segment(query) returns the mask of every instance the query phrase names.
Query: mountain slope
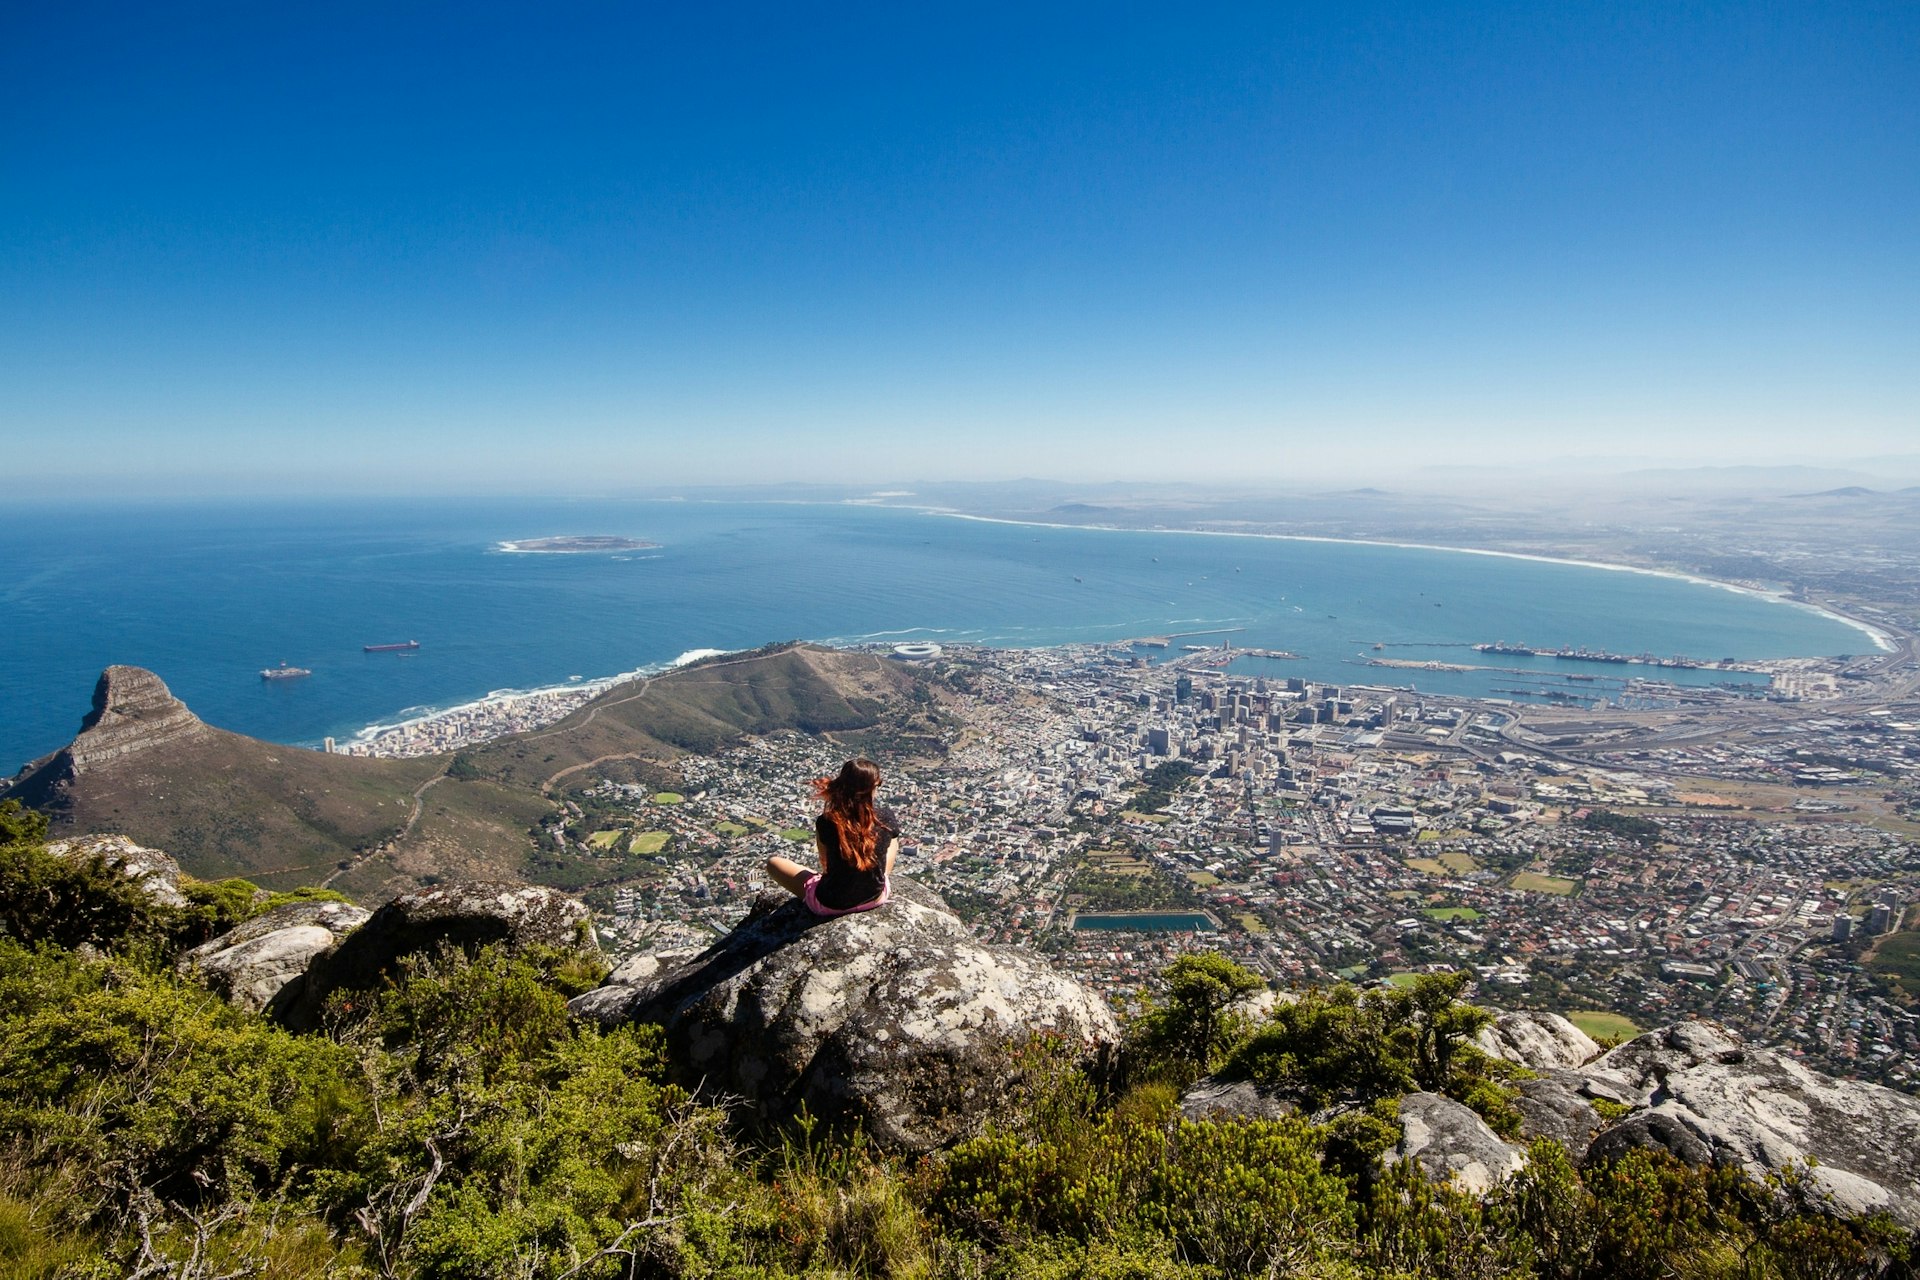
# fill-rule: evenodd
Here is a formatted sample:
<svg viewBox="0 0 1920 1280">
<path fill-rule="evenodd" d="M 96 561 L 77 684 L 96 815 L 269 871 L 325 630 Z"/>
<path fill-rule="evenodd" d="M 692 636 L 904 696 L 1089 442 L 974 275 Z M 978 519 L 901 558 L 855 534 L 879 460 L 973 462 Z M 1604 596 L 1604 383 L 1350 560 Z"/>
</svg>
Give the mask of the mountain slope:
<svg viewBox="0 0 1920 1280">
<path fill-rule="evenodd" d="M 0 793 L 48 813 L 56 833 L 115 832 L 172 853 L 190 873 L 205 878 L 303 873 L 310 882 L 340 859 L 392 836 L 405 824 L 413 790 L 442 770 L 443 760 L 362 760 L 268 743 L 207 726 L 191 713 L 153 672 L 117 665 L 102 673 L 81 732 L 68 746 L 29 766 Z"/>
<path fill-rule="evenodd" d="M 565 792 L 590 785 L 601 775 L 668 779 L 680 754 L 712 752 L 744 737 L 785 729 L 847 736 L 850 750 L 861 748 L 863 733 L 900 733 L 914 707 L 915 672 L 875 655 L 789 645 L 709 661 L 614 687 L 556 725 L 448 755 L 399 760 L 333 755 L 260 741 L 203 724 L 150 671 L 117 665 L 103 673 L 81 733 L 65 748 L 30 765 L 0 792 L 47 813 L 57 834 L 115 832 L 172 853 L 190 873 L 207 879 L 240 874 L 267 886 L 332 878 L 361 895 L 397 892 L 435 876 L 527 875 L 531 829 L 549 815 Z"/>
<path fill-rule="evenodd" d="M 554 726 L 538 732 L 504 738 L 463 754 L 479 775 L 511 785 L 544 789 L 573 783 L 574 771 L 586 772 L 594 761 L 626 757 L 666 761 L 683 752 L 707 754 L 741 737 L 790 728 L 809 733 L 851 732 L 874 727 L 899 705 L 915 684 L 911 671 L 880 656 L 796 645 L 713 659 L 652 678 L 617 686 Z"/>
</svg>

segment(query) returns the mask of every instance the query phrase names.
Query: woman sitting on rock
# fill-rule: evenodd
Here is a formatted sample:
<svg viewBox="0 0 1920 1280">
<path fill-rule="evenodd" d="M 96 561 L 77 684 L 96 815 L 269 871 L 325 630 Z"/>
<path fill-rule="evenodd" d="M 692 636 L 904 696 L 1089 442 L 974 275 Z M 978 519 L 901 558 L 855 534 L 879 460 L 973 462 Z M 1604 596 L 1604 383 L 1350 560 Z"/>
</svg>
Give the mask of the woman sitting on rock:
<svg viewBox="0 0 1920 1280">
<path fill-rule="evenodd" d="M 823 870 L 815 872 L 781 855 L 767 859 L 768 873 L 788 891 L 800 897 L 814 914 L 826 918 L 883 906 L 890 894 L 889 878 L 899 835 L 898 823 L 890 810 L 875 807 L 874 796 L 880 782 L 880 771 L 871 760 L 860 758 L 847 761 L 836 776 L 816 779 L 813 785 L 824 806 L 815 823 L 816 846 Z"/>
</svg>

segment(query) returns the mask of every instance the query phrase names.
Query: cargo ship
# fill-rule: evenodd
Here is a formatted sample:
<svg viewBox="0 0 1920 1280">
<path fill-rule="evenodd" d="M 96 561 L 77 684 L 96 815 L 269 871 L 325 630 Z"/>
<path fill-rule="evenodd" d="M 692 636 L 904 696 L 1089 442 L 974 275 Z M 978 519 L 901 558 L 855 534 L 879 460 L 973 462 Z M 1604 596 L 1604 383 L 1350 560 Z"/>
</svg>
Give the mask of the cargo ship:
<svg viewBox="0 0 1920 1280">
<path fill-rule="evenodd" d="M 262 669 L 260 673 L 261 678 L 268 681 L 285 680 L 306 677 L 312 674 L 310 670 L 291 666 L 283 660 L 278 667 Z"/>
<path fill-rule="evenodd" d="M 418 640 L 410 640 L 405 642 L 382 644 L 371 644 L 363 646 L 363 652 L 369 653 L 411 651 L 416 650 L 420 647 Z"/>
</svg>

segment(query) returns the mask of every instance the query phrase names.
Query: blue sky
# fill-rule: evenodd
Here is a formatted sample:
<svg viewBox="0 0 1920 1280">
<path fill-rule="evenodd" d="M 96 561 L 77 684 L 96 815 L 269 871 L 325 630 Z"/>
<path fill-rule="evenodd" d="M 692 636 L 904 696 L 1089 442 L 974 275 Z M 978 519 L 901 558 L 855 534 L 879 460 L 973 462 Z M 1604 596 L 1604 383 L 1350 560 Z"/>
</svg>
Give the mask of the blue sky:
<svg viewBox="0 0 1920 1280">
<path fill-rule="evenodd" d="M 113 479 L 171 492 L 595 490 L 720 481 L 1054 477 L 1296 480 L 1447 463 L 1600 457 L 1655 461 L 1763 461 L 1920 452 L 1920 6 L 1751 4 L 989 6 L 647 6 L 584 1 L 549 5 L 13 5 L 0 18 L 0 449 L 11 474 L 51 491 Z"/>
</svg>

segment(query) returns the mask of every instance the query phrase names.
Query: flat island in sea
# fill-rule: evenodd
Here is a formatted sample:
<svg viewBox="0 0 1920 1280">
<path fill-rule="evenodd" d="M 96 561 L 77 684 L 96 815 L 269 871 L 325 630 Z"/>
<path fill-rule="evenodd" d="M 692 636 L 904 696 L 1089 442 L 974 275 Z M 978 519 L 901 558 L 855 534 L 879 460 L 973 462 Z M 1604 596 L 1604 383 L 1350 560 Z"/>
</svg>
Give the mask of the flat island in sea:
<svg viewBox="0 0 1920 1280">
<path fill-rule="evenodd" d="M 577 554 L 657 549 L 661 544 L 649 541 L 610 535 L 560 535 L 500 542 L 498 549 L 505 552 L 548 554 Z"/>
</svg>

